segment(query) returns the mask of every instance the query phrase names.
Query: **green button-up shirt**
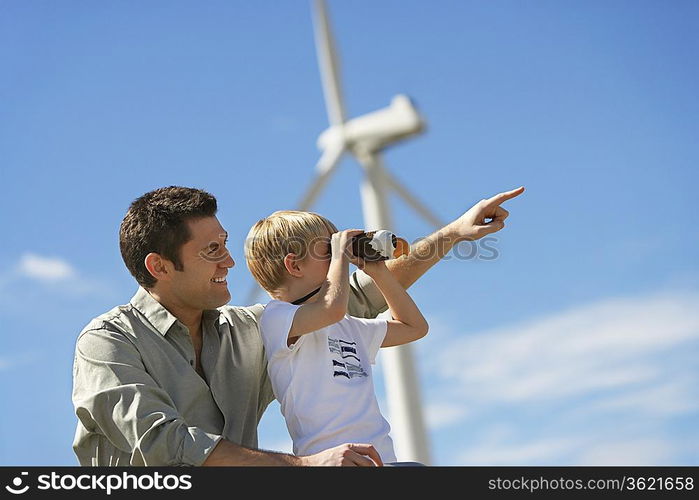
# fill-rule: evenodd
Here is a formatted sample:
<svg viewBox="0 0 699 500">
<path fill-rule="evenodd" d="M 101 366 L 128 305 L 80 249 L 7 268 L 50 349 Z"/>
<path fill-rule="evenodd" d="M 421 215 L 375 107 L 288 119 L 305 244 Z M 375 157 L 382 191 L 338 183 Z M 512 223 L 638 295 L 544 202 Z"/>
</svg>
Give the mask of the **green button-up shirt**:
<svg viewBox="0 0 699 500">
<path fill-rule="evenodd" d="M 267 362 L 257 322 L 264 307 L 259 304 L 248 307 L 225 306 L 203 313 L 201 365 L 205 374 L 205 380 L 195 370 L 195 352 L 187 328 L 144 289 L 140 288 L 128 304 L 117 307 L 91 321 L 81 332 L 76 343 L 73 373 L 73 402 L 78 421 L 73 448 L 81 465 L 104 466 L 125 465 L 201 465 L 221 438 L 252 448 L 257 447 L 257 426 L 264 411 L 274 398 L 267 372 Z M 361 317 L 374 317 L 386 309 L 385 300 L 369 277 L 360 272 L 352 274 L 349 314 Z"/>
</svg>

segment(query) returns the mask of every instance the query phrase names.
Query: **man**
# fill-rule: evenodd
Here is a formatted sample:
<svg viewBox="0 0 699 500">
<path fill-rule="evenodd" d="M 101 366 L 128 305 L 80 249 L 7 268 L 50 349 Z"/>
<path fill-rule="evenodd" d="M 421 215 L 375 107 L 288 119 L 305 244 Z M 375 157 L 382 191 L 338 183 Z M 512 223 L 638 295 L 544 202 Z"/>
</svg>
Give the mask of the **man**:
<svg viewBox="0 0 699 500">
<path fill-rule="evenodd" d="M 81 465 L 214 465 L 347 465 L 364 466 L 383 465 L 375 449 L 364 443 L 348 443 L 313 455 L 301 457 L 257 449 L 257 426 L 266 407 L 274 399 L 267 373 L 267 363 L 258 327 L 262 306 L 238 307 L 225 305 L 230 299 L 226 277 L 234 262 L 226 248 L 227 234 L 216 217 L 217 203 L 213 196 L 201 190 L 181 187 L 166 187 L 144 194 L 132 203 L 120 227 L 120 248 L 125 264 L 140 286 L 130 303 L 115 308 L 91 321 L 77 337 L 73 374 L 73 401 L 78 421 L 73 447 Z M 508 213 L 500 204 L 524 192 L 522 187 L 482 201 L 451 223 L 415 245 L 408 256 L 386 264 L 402 285 L 408 288 L 458 242 L 477 239 L 502 229 Z M 387 308 L 381 294 L 368 276 L 358 271 L 352 275 L 349 311 L 352 316 L 374 317 Z"/>
</svg>

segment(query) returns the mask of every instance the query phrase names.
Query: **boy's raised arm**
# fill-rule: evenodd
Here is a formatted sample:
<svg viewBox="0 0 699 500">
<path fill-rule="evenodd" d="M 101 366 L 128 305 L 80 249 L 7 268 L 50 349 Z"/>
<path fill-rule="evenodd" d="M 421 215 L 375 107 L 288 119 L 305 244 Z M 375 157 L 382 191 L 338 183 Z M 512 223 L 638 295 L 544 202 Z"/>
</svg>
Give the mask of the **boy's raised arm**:
<svg viewBox="0 0 699 500">
<path fill-rule="evenodd" d="M 334 233 L 331 237 L 331 261 L 326 280 L 318 293 L 318 300 L 312 303 L 301 305 L 296 312 L 288 336 L 288 345 L 292 344 L 299 336 L 315 331 L 340 321 L 347 312 L 349 296 L 349 253 L 348 246 L 353 236 L 362 232 L 361 230 L 347 230 Z"/>
<path fill-rule="evenodd" d="M 406 344 L 423 337 L 427 334 L 429 327 L 427 322 L 415 303 L 394 275 L 389 271 L 384 262 L 380 261 L 375 263 L 366 263 L 363 270 L 371 276 L 384 296 L 393 319 L 388 321 L 387 332 L 381 347 L 388 347 Z"/>
</svg>

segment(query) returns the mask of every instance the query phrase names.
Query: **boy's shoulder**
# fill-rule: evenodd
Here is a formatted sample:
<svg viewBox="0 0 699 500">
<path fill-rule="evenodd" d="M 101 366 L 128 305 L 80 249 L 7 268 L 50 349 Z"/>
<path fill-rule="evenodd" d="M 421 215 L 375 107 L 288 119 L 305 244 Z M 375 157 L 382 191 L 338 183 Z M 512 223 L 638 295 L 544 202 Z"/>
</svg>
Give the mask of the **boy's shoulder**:
<svg viewBox="0 0 699 500">
<path fill-rule="evenodd" d="M 241 306 L 225 305 L 216 309 L 227 319 L 235 319 L 239 321 L 247 321 L 252 320 L 259 324 L 262 317 L 266 312 L 281 311 L 287 308 L 297 309 L 300 306 L 276 299 L 271 299 L 266 303 L 258 303 L 248 306 Z"/>
<path fill-rule="evenodd" d="M 272 299 L 262 306 L 261 304 L 260 317 L 267 315 L 281 313 L 287 311 L 299 309 L 300 305 L 295 305 L 289 302 L 284 301 L 276 299 Z"/>
</svg>

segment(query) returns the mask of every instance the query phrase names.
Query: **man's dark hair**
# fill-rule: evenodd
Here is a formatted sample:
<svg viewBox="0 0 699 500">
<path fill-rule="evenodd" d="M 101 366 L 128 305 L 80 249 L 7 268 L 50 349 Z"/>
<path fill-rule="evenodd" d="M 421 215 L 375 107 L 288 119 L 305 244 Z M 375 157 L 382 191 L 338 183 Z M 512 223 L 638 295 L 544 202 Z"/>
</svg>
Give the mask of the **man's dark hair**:
<svg viewBox="0 0 699 500">
<path fill-rule="evenodd" d="M 181 247 L 191 238 L 187 222 L 194 219 L 214 216 L 217 211 L 217 203 L 214 196 L 202 190 L 176 186 L 170 186 L 151 191 L 141 196 L 132 202 L 121 224 L 119 238 L 122 257 L 127 267 L 138 283 L 145 288 L 152 288 L 157 281 L 149 272 L 145 266 L 145 258 L 150 252 L 155 252 L 174 263 L 175 269 L 181 271 L 183 267 L 180 257 Z"/>
</svg>

